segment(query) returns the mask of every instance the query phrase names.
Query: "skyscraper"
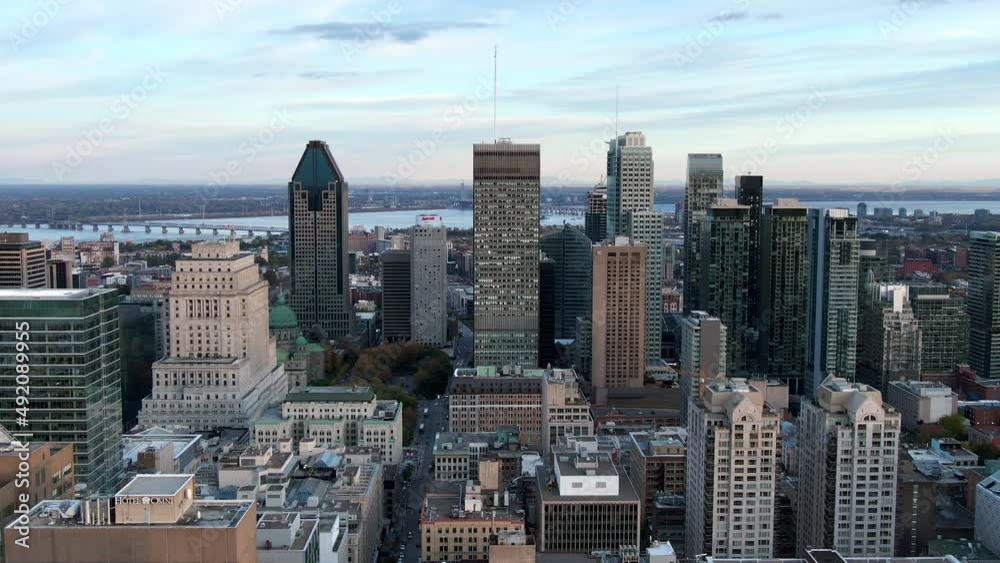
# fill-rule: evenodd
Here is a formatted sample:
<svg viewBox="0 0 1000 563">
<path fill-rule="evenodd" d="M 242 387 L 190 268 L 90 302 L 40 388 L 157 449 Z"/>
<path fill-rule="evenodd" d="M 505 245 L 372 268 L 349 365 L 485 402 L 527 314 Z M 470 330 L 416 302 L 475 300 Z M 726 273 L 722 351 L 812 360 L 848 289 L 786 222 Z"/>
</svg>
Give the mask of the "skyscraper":
<svg viewBox="0 0 1000 563">
<path fill-rule="evenodd" d="M 351 334 L 353 318 L 350 296 L 348 261 L 348 185 L 325 141 L 314 140 L 308 143 L 289 184 L 289 223 L 290 263 L 292 279 L 290 304 L 302 325 L 310 330 L 316 327 L 322 330 L 327 338 L 333 339 Z"/>
<path fill-rule="evenodd" d="M 768 559 L 773 555 L 774 514 L 779 416 L 765 405 L 763 392 L 741 379 L 728 379 L 720 377 L 706 385 L 703 398 L 692 402 L 688 426 L 688 454 L 686 466 L 686 541 L 688 554 L 705 554 L 722 558 Z"/>
<path fill-rule="evenodd" d="M 40 241 L 30 241 L 28 233 L 0 233 L 0 288 L 23 288 L 42 289 L 48 286 L 47 276 L 46 251 Z"/>
<path fill-rule="evenodd" d="M 406 342 L 411 340 L 412 287 L 411 276 L 411 254 L 409 250 L 388 250 L 380 255 L 382 266 L 382 334 L 383 342 Z"/>
<path fill-rule="evenodd" d="M 803 400 L 796 450 L 800 475 L 798 481 L 797 537 L 799 554 L 804 554 L 807 549 L 835 549 L 845 557 L 892 557 L 894 545 L 899 440 L 901 424 L 900 414 L 883 402 L 881 393 L 871 387 L 830 376 L 822 384 L 813 400 Z"/>
<path fill-rule="evenodd" d="M 721 154 L 689 154 L 687 164 L 687 180 L 685 192 L 683 220 L 685 241 L 683 310 L 687 312 L 706 309 L 700 300 L 703 270 L 702 263 L 702 237 L 703 225 L 707 220 L 710 206 L 723 195 L 723 160 Z"/>
<path fill-rule="evenodd" d="M 644 244 L 647 248 L 647 300 L 646 358 L 648 363 L 655 363 L 661 356 L 663 309 L 662 281 L 663 277 L 663 213 L 651 210 L 628 211 L 627 218 L 627 231 L 634 243 Z"/>
<path fill-rule="evenodd" d="M 120 446 L 122 430 L 121 365 L 119 353 L 118 293 L 112 289 L 0 289 L 0 332 L 7 335 L 0 346 L 4 359 L 0 373 L 0 425 L 8 429 L 32 433 L 31 442 L 73 443 L 75 481 L 86 483 L 92 491 L 107 484 L 121 466 Z M 20 342 L 26 343 L 27 347 L 15 347 Z M 19 423 L 18 418 L 26 419 L 26 424 Z"/>
<path fill-rule="evenodd" d="M 882 392 L 888 392 L 888 383 L 902 379 L 918 379 L 921 372 L 921 330 L 910 305 L 908 286 L 900 284 L 880 284 L 875 282 L 870 273 L 865 285 L 865 300 L 859 304 L 859 318 L 864 318 L 863 329 L 859 334 L 860 352 L 858 363 L 857 379 Z"/>
<path fill-rule="evenodd" d="M 473 163 L 474 183 L 475 312 L 474 319 L 475 344 L 474 359 L 476 365 L 490 366 L 517 365 L 534 368 L 538 362 L 539 251 L 540 197 L 540 146 L 536 144 L 516 144 L 502 139 L 496 142 L 474 145 Z"/>
<path fill-rule="evenodd" d="M 608 207 L 607 186 L 604 184 L 597 184 L 587 197 L 587 206 L 585 214 L 585 234 L 595 244 L 603 241 L 607 236 L 607 223 Z"/>
<path fill-rule="evenodd" d="M 787 381 L 791 393 L 800 395 L 807 370 L 809 257 L 808 252 L 808 209 L 796 200 L 779 198 L 775 204 L 766 206 L 761 227 L 761 284 L 759 317 L 761 365 L 768 376 Z"/>
<path fill-rule="evenodd" d="M 625 229 L 629 211 L 651 210 L 653 206 L 653 185 L 654 179 L 652 153 L 651 147 L 647 147 L 643 132 L 627 132 L 609 141 L 609 148 L 607 156 L 607 195 L 608 199 L 607 212 L 608 221 L 607 236 L 612 237 L 628 234 Z"/>
<path fill-rule="evenodd" d="M 719 319 L 703 311 L 693 311 L 680 321 L 681 336 L 679 364 L 680 371 L 681 405 L 681 421 L 683 426 L 687 425 L 691 400 L 700 400 L 703 386 L 718 377 L 726 375 L 726 328 Z"/>
<path fill-rule="evenodd" d="M 1000 376 L 1000 316 L 997 312 L 1000 298 L 1000 277 L 996 274 L 1000 263 L 1000 233 L 992 232 L 973 232 L 970 236 L 968 310 L 970 318 L 969 347 L 969 365 L 982 378 L 992 378 Z"/>
<path fill-rule="evenodd" d="M 240 252 L 238 240 L 195 243 L 192 248 L 191 257 L 177 261 L 169 295 L 169 355 L 154 363 L 152 370 L 153 383 L 152 394 L 143 400 L 138 424 L 143 427 L 176 425 L 196 431 L 211 430 L 221 427 L 248 428 L 266 407 L 281 401 L 287 392 L 288 381 L 282 364 L 277 363 L 276 338 L 269 334 L 268 281 L 261 279 L 253 254 Z"/>
<path fill-rule="evenodd" d="M 950 374 L 956 365 L 968 363 L 969 331 L 969 318 L 962 299 L 950 293 L 950 288 L 943 284 L 931 283 L 915 284 L 909 284 L 910 305 L 921 329 L 921 375 Z"/>
<path fill-rule="evenodd" d="M 647 248 L 643 245 L 635 245 L 625 237 L 616 237 L 614 241 L 593 247 L 594 278 L 593 287 L 593 308 L 591 333 L 592 347 L 592 384 L 597 405 L 607 405 L 608 390 L 618 388 L 637 388 L 643 385 L 646 362 L 646 280 Z"/>
<path fill-rule="evenodd" d="M 592 244 L 590 239 L 576 227 L 568 224 L 541 237 L 540 242 L 541 249 L 555 264 L 554 276 L 555 338 L 562 339 L 573 339 L 575 334 L 577 317 L 589 317 L 591 313 L 592 287 Z"/>
<path fill-rule="evenodd" d="M 555 346 L 556 316 L 556 263 L 550 258 L 543 255 L 539 263 L 539 329 L 538 333 L 539 343 L 539 367 L 544 368 L 558 360 Z"/>
<path fill-rule="evenodd" d="M 832 375 L 853 381 L 855 376 L 858 307 L 859 243 L 856 217 L 851 217 L 846 209 L 835 208 L 810 210 L 809 229 L 810 244 L 809 249 L 810 272 L 809 291 L 809 381 L 804 392 L 811 397 L 826 377 Z"/>
<path fill-rule="evenodd" d="M 760 326 L 759 311 L 760 307 L 761 267 L 761 237 L 760 230 L 763 211 L 763 177 L 758 175 L 737 175 L 735 179 L 735 188 L 737 203 L 750 207 L 750 230 L 747 268 L 749 276 L 748 311 L 747 366 L 753 371 L 757 371 L 759 356 Z"/>
<path fill-rule="evenodd" d="M 705 310 L 710 314 L 718 317 L 727 328 L 726 367 L 728 375 L 741 375 L 747 373 L 747 347 L 749 328 L 749 273 L 747 265 L 749 259 L 751 219 L 751 207 L 737 203 L 731 199 L 720 199 L 710 207 L 708 219 L 703 225 L 701 261 L 703 269 L 701 287 L 702 295 L 699 301 L 705 305 Z"/>
<path fill-rule="evenodd" d="M 448 247 L 446 229 L 440 216 L 420 216 L 412 230 L 410 245 L 412 254 L 412 321 L 411 336 L 414 341 L 421 342 L 440 347 L 447 343 L 447 275 Z"/>
</svg>

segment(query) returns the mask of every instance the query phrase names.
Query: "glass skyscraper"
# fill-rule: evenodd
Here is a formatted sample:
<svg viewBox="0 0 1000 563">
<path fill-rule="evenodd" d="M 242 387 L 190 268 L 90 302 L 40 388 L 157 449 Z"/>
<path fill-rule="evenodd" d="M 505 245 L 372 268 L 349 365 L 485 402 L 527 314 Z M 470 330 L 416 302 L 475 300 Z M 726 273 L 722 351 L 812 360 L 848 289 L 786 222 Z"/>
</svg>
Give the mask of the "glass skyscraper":
<svg viewBox="0 0 1000 563">
<path fill-rule="evenodd" d="M 591 313 L 592 271 L 592 245 L 590 239 L 575 226 L 566 225 L 541 237 L 540 242 L 541 249 L 554 263 L 554 291 L 555 339 L 575 339 L 576 317 L 589 317 Z"/>
<path fill-rule="evenodd" d="M 702 230 L 708 216 L 709 208 L 723 193 L 723 160 L 721 154 L 689 154 L 687 164 L 687 178 L 684 203 L 684 274 L 683 311 L 688 312 L 705 308 L 700 302 L 700 288 L 702 281 Z"/>
</svg>

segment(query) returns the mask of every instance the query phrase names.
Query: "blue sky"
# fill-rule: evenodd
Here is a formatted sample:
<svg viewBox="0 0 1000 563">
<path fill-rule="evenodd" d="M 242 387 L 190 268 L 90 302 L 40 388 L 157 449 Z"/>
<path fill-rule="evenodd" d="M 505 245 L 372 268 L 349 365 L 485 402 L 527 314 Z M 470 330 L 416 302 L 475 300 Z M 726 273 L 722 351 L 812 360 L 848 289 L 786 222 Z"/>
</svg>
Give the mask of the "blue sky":
<svg viewBox="0 0 1000 563">
<path fill-rule="evenodd" d="M 471 177 L 471 143 L 493 139 L 492 77 L 494 44 L 499 45 L 497 135 L 541 144 L 545 183 L 592 184 L 604 170 L 604 143 L 614 132 L 617 88 L 620 131 L 642 129 L 653 148 L 658 183 L 683 179 L 687 152 L 722 152 L 728 177 L 750 170 L 776 182 L 911 184 L 1000 178 L 1000 3 L 991 0 L 667 1 L 522 0 L 449 2 L 421 0 L 291 2 L 259 0 L 7 0 L 0 5 L 0 96 L 4 110 L 0 126 L 0 181 L 63 183 L 171 181 L 186 183 L 287 183 L 307 139 L 327 140 L 343 171 L 353 183 L 455 181 Z"/>
</svg>

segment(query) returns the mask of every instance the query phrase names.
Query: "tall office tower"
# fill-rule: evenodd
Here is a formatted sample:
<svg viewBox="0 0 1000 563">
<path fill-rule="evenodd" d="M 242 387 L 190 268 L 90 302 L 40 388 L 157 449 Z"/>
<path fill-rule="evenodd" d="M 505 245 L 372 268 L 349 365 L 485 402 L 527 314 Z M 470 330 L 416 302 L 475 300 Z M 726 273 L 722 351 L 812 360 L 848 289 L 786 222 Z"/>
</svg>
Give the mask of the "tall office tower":
<svg viewBox="0 0 1000 563">
<path fill-rule="evenodd" d="M 652 210 L 654 201 L 653 189 L 654 179 L 652 148 L 646 146 L 645 135 L 641 132 L 630 131 L 609 141 L 609 147 L 607 155 L 607 195 L 608 199 L 607 212 L 607 237 L 627 235 L 626 224 L 629 211 Z"/>
<path fill-rule="evenodd" d="M 763 177 L 758 175 L 737 175 L 735 179 L 735 188 L 737 203 L 750 206 L 750 229 L 748 270 L 749 276 L 749 287 L 748 324 L 750 331 L 748 338 L 747 363 L 755 372 L 760 368 L 759 361 L 760 324 L 761 250 L 761 237 L 760 230 L 763 213 Z"/>
<path fill-rule="evenodd" d="M 647 289 L 647 248 L 642 245 L 635 245 L 625 237 L 616 237 L 613 241 L 593 248 L 594 277 L 593 288 L 593 308 L 591 333 L 592 347 L 592 384 L 597 405 L 607 405 L 608 389 L 642 387 L 646 367 Z"/>
<path fill-rule="evenodd" d="M 46 251 L 40 241 L 30 241 L 28 233 L 0 233 L 0 288 L 26 288 L 39 289 L 46 288 L 48 284 L 47 278 Z"/>
<path fill-rule="evenodd" d="M 538 364 L 539 250 L 540 198 L 540 146 L 536 144 L 518 144 L 502 139 L 494 143 L 475 144 L 473 157 L 474 187 L 475 308 L 474 323 L 475 341 L 474 360 L 476 365 L 519 365 L 532 368 Z"/>
<path fill-rule="evenodd" d="M 858 271 L 859 243 L 856 218 L 849 216 L 847 209 L 811 209 L 809 223 L 809 258 L 810 266 L 809 295 L 809 346 L 806 396 L 812 396 L 827 375 L 834 375 L 852 381 L 855 375 L 858 305 Z"/>
<path fill-rule="evenodd" d="M 858 218 L 863 218 L 867 217 L 868 208 L 866 203 L 862 202 L 857 204 L 856 214 Z"/>
<path fill-rule="evenodd" d="M 859 304 L 859 317 L 864 319 L 858 340 L 861 344 L 858 365 L 857 379 L 883 392 L 887 392 L 889 383 L 902 379 L 918 379 L 921 372 L 921 329 L 910 305 L 907 285 L 877 284 L 870 273 L 865 285 L 866 292 L 864 301 Z"/>
<path fill-rule="evenodd" d="M 548 233 L 540 238 L 540 246 L 545 255 L 555 263 L 555 293 L 554 297 L 555 309 L 555 337 L 561 339 L 573 339 L 575 335 L 577 317 L 589 317 L 591 313 L 592 283 L 592 244 L 590 239 L 575 226 L 565 225 L 558 230 Z"/>
<path fill-rule="evenodd" d="M 663 246 L 663 283 L 673 283 L 675 279 L 676 255 L 676 245 L 672 242 L 664 241 Z"/>
<path fill-rule="evenodd" d="M 809 262 L 808 251 L 808 209 L 797 200 L 780 198 L 773 204 L 765 207 L 761 227 L 761 263 L 759 324 L 760 332 L 760 364 L 767 375 L 788 382 L 790 394 L 801 394 L 807 368 L 807 347 Z"/>
<path fill-rule="evenodd" d="M 690 406 L 689 400 L 700 400 L 704 385 L 718 377 L 726 375 L 726 327 L 718 318 L 701 311 L 692 311 L 680 321 L 681 336 L 679 364 L 680 371 L 681 405 L 681 416 L 682 426 L 687 426 Z"/>
<path fill-rule="evenodd" d="M 710 207 L 709 215 L 702 236 L 702 279 L 700 303 L 704 304 L 707 312 L 718 317 L 727 328 L 726 366 L 729 375 L 741 375 L 747 372 L 747 345 L 749 329 L 749 273 L 748 269 L 751 220 L 751 208 L 730 199 L 720 199 Z"/>
<path fill-rule="evenodd" d="M 413 340 L 439 347 L 447 344 L 447 275 L 448 247 L 446 229 L 440 216 L 420 216 L 412 230 L 410 243 L 412 255 L 412 321 L 411 336 Z"/>
<path fill-rule="evenodd" d="M 644 244 L 647 248 L 647 300 L 646 359 L 648 363 L 656 363 L 661 357 L 661 349 L 663 314 L 663 213 L 651 210 L 630 211 L 626 218 L 628 233 L 634 243 Z"/>
<path fill-rule="evenodd" d="M 723 160 L 721 154 L 689 154 L 687 164 L 687 179 L 684 203 L 684 235 L 685 239 L 683 312 L 706 309 L 700 299 L 700 292 L 703 284 L 702 249 L 702 235 L 704 226 L 708 218 L 710 206 L 723 195 Z"/>
<path fill-rule="evenodd" d="M 996 273 L 1000 265 L 1000 232 L 973 232 L 970 236 L 969 263 L 969 287 L 967 301 L 967 307 L 970 318 L 969 345 L 969 364 L 980 378 L 994 378 L 1000 376 L 1000 313 L 997 312 L 1000 299 L 1000 276 Z"/>
<path fill-rule="evenodd" d="M 382 266 L 382 334 L 383 342 L 406 342 L 411 340 L 412 287 L 411 276 L 411 254 L 409 250 L 389 250 L 380 255 Z"/>
<path fill-rule="evenodd" d="M 795 454 L 798 458 L 799 480 L 797 519 L 797 542 L 800 555 L 809 549 L 835 549 L 845 557 L 892 557 L 894 543 L 899 441 L 901 416 L 883 400 L 880 392 L 866 385 L 831 376 L 822 383 L 814 399 L 803 400 Z"/>
<path fill-rule="evenodd" d="M 290 305 L 296 313 L 301 324 L 308 329 L 319 327 L 330 340 L 351 334 L 353 315 L 350 299 L 348 260 L 348 185 L 325 142 L 316 140 L 308 143 L 289 184 L 289 225 L 290 259 L 292 278 Z"/>
<path fill-rule="evenodd" d="M 951 373 L 956 365 L 968 363 L 969 319 L 962 299 L 951 294 L 948 285 L 934 283 L 909 284 L 910 304 L 921 330 L 921 375 L 928 374 L 933 375 Z"/>
<path fill-rule="evenodd" d="M 607 227 L 608 207 L 608 199 L 607 186 L 604 184 L 598 184 L 593 191 L 588 194 L 587 201 L 587 206 L 585 214 L 585 234 L 594 244 L 599 243 L 606 239 L 608 235 Z"/>
<path fill-rule="evenodd" d="M 169 355 L 153 363 L 153 393 L 142 402 L 138 425 L 143 427 L 176 425 L 199 431 L 220 428 L 248 428 L 267 406 L 281 401 L 286 394 L 288 382 L 282 365 L 277 362 L 275 337 L 269 334 L 268 284 L 260 275 L 252 253 L 240 253 L 238 240 L 194 243 L 190 258 L 177 261 L 169 295 Z"/>
<path fill-rule="evenodd" d="M 556 314 L 556 263 L 543 254 L 539 262 L 539 327 L 538 331 L 539 353 L 539 367 L 546 367 L 558 360 L 555 346 Z"/>
<path fill-rule="evenodd" d="M 722 558 L 771 558 L 773 551 L 775 486 L 780 416 L 765 405 L 763 392 L 741 379 L 727 379 L 721 377 L 707 384 L 702 400 L 693 401 L 688 424 L 688 454 L 685 472 L 687 508 L 686 519 L 686 542 L 688 554 L 705 554 Z"/>
<path fill-rule="evenodd" d="M 4 359 L 0 369 L 0 425 L 11 430 L 31 433 L 31 442 L 73 443 L 75 481 L 87 483 L 91 491 L 107 484 L 120 467 L 122 423 L 121 372 L 119 345 L 118 293 L 112 289 L 100 290 L 0 289 L 0 331 L 6 335 L 1 345 Z M 28 405 L 17 399 L 22 396 L 28 397 Z M 25 342 L 27 347 L 16 348 L 19 342 Z M 27 419 L 27 425 L 19 423 L 20 418 Z M 31 390 L 21 392 L 19 386 Z"/>
</svg>

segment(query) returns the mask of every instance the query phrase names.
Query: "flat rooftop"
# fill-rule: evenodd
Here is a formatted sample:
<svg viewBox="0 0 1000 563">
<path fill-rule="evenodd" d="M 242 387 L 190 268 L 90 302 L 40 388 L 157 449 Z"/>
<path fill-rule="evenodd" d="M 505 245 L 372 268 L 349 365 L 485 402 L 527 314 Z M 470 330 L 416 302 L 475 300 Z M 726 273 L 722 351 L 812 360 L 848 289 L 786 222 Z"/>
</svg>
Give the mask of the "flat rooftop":
<svg viewBox="0 0 1000 563">
<path fill-rule="evenodd" d="M 322 386 L 301 388 L 288 393 L 283 401 L 287 403 L 302 402 L 369 402 L 375 399 L 375 393 L 370 387 L 364 386 L 357 387 L 343 386 Z"/>
<path fill-rule="evenodd" d="M 135 477 L 116 494 L 116 496 L 128 496 L 132 495 L 149 496 L 172 496 L 177 494 L 189 481 L 193 480 L 193 475 L 146 474 L 142 474 Z"/>
<path fill-rule="evenodd" d="M 7 301 L 15 301 L 28 300 L 37 301 L 60 300 L 75 301 L 84 300 L 100 294 L 117 291 L 113 289 L 0 289 L 0 300 Z"/>
<path fill-rule="evenodd" d="M 581 503 L 598 504 L 621 503 L 638 503 L 639 499 L 629 478 L 625 474 L 620 475 L 619 495 L 614 496 L 560 495 L 558 485 L 554 482 L 551 488 L 547 484 L 550 477 L 555 481 L 555 474 L 548 468 L 539 467 L 536 469 L 538 498 L 544 503 L 548 502 L 577 504 Z"/>
<path fill-rule="evenodd" d="M 256 501 L 194 501 L 175 523 L 128 524 L 86 524 L 83 520 L 83 500 L 64 500 L 56 501 L 48 500 L 36 504 L 27 514 L 29 528 L 118 528 L 147 527 L 236 528 L 254 505 Z M 16 520 L 8 524 L 8 528 L 18 525 Z M 101 499 L 109 501 L 113 503 L 114 499 Z"/>
</svg>

